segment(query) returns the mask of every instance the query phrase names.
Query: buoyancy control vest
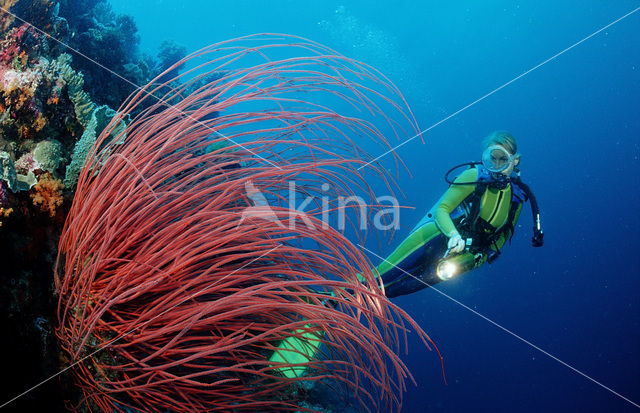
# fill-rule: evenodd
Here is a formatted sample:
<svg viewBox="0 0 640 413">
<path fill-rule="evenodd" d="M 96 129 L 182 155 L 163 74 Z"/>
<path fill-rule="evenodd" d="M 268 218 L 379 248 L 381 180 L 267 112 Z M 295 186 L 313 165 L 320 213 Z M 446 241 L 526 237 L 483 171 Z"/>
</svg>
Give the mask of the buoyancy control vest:
<svg viewBox="0 0 640 413">
<path fill-rule="evenodd" d="M 483 165 L 473 164 L 477 171 L 474 191 L 457 206 L 450 215 L 461 235 L 468 240 L 469 247 L 476 252 L 485 252 L 492 246 L 499 253 L 496 242 L 504 233 L 509 233 L 510 242 L 514 232 L 514 224 L 515 216 L 519 208 L 524 202 L 529 201 L 532 209 L 534 223 L 532 243 L 535 248 L 543 245 L 543 232 L 541 228 L 538 205 L 529 186 L 523 183 L 518 172 L 513 172 L 506 180 L 506 184 L 502 191 L 510 185 L 511 200 L 507 218 L 503 225 L 497 228 L 493 227 L 488 221 L 480 217 L 482 200 L 485 193 L 495 182 L 495 177 Z"/>
</svg>

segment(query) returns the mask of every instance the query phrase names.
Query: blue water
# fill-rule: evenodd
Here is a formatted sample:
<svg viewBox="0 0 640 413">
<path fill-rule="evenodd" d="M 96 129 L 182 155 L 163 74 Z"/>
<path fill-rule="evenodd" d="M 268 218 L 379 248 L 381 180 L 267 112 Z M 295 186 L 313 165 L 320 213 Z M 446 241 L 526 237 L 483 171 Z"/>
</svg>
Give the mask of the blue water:
<svg viewBox="0 0 640 413">
<path fill-rule="evenodd" d="M 507 129 L 517 137 L 522 155 L 522 177 L 534 190 L 541 207 L 546 245 L 535 250 L 530 246 L 531 222 L 527 207 L 511 244 L 496 263 L 438 286 L 440 293 L 430 289 L 394 300 L 428 332 L 443 353 L 448 384 L 442 382 L 439 359 L 411 334 L 409 355 L 402 355 L 418 384 L 407 388 L 402 411 L 632 411 L 637 409 L 614 392 L 640 404 L 640 259 L 638 253 L 640 197 L 640 10 L 430 130 L 422 143 L 417 139 L 397 150 L 411 172 L 400 171 L 400 187 L 407 197 L 400 201 L 416 209 L 403 212 L 398 237 L 404 237 L 446 188 L 442 175 L 451 165 L 479 158 L 480 139 L 494 129 Z M 173 39 L 193 50 L 211 43 L 251 33 L 278 32 L 305 36 L 379 68 L 401 89 L 424 130 L 639 6 L 639 1 L 491 1 L 301 2 L 297 1 L 217 2 L 194 0 L 189 2 L 110 0 L 116 11 L 134 15 L 140 29 L 142 50 L 155 54 L 162 39 Z M 375 242 L 367 246 L 383 256 L 396 246 L 398 239 L 380 249 Z M 392 159 L 382 159 L 384 167 L 393 168 Z"/>
</svg>

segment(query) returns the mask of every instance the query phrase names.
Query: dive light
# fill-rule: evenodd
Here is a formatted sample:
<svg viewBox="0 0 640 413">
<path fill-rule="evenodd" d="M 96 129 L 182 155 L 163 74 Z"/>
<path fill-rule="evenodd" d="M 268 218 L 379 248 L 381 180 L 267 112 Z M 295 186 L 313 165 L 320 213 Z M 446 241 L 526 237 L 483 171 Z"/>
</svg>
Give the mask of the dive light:
<svg viewBox="0 0 640 413">
<path fill-rule="evenodd" d="M 445 281 L 450 279 L 459 274 L 472 270 L 475 265 L 475 258 L 473 254 L 469 252 L 465 252 L 465 253 L 441 259 L 436 268 L 436 274 L 440 280 Z"/>
</svg>

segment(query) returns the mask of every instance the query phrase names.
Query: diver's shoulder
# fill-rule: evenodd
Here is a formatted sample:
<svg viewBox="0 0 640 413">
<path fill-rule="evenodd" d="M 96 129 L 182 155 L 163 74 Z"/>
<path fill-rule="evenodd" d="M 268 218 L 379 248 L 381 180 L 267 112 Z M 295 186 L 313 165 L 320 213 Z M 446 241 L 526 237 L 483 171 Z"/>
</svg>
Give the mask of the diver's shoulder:
<svg viewBox="0 0 640 413">
<path fill-rule="evenodd" d="M 456 182 L 475 182 L 477 178 L 477 174 L 478 174 L 477 168 L 469 168 L 464 171 L 457 177 Z"/>
</svg>

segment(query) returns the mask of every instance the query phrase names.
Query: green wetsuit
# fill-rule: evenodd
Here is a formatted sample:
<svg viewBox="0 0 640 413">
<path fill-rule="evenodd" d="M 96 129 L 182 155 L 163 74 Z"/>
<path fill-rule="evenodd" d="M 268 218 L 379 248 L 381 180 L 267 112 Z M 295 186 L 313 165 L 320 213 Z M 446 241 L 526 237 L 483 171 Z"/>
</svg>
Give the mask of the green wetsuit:
<svg viewBox="0 0 640 413">
<path fill-rule="evenodd" d="M 464 211 L 468 211 L 476 188 L 477 169 L 468 169 L 453 182 L 458 183 L 473 182 L 468 185 L 452 185 L 433 208 L 418 224 L 405 240 L 375 269 L 383 279 L 387 296 L 392 297 L 412 293 L 440 281 L 435 272 L 437 263 L 446 250 L 448 238 L 457 230 L 465 237 L 465 225 L 460 225 L 460 220 L 465 216 Z M 500 233 L 493 243 L 485 248 L 500 249 L 511 235 L 519 217 L 524 199 L 514 195 L 513 187 L 509 184 L 502 190 L 487 187 L 480 198 L 479 220 L 488 223 L 489 234 Z M 322 342 L 320 334 L 299 330 L 300 336 L 294 336 L 282 341 L 270 358 L 275 370 L 284 376 L 290 378 L 300 377 L 304 375 L 308 367 L 307 363 L 316 357 Z M 486 254 L 482 254 L 476 262 L 476 266 L 483 264 L 486 260 Z M 511 225 L 508 225 L 510 213 L 512 216 Z"/>
<path fill-rule="evenodd" d="M 476 189 L 477 169 L 473 167 L 463 172 L 454 182 L 458 184 L 469 182 L 469 185 L 451 185 L 431 211 L 423 218 L 409 235 L 376 269 L 383 279 L 387 296 L 392 297 L 412 293 L 440 281 L 436 274 L 437 263 L 446 251 L 448 239 L 457 230 L 465 238 L 471 235 L 469 230 L 480 231 L 480 238 L 491 239 L 491 244 L 473 247 L 482 254 L 476 259 L 476 267 L 487 261 L 487 249 L 499 250 L 511 236 L 522 209 L 523 200 L 515 196 L 511 183 L 501 190 L 487 186 L 479 200 L 478 222 L 473 229 L 459 222 L 468 215 L 472 199 Z M 510 213 L 513 217 L 509 226 Z M 495 234 L 500 234 L 496 239 Z"/>
<path fill-rule="evenodd" d="M 418 224 L 404 241 L 375 269 L 383 279 L 387 296 L 392 297 L 411 293 L 441 281 L 435 273 L 437 264 L 447 248 L 448 237 L 458 230 L 463 237 L 467 236 L 466 226 L 460 223 L 461 219 L 469 215 L 469 203 L 473 201 L 476 188 L 477 169 L 468 169 L 453 182 L 458 183 L 473 182 L 468 185 L 452 185 L 433 208 Z M 483 230 L 489 230 L 488 235 L 499 234 L 485 249 L 500 249 L 511 236 L 521 211 L 525 196 L 514 194 L 513 186 L 509 184 L 503 190 L 487 187 L 479 198 L 480 206 L 478 213 L 478 220 L 489 225 L 482 225 Z M 307 363 L 316 357 L 322 342 L 320 335 L 300 330 L 298 334 L 282 341 L 270 359 L 276 371 L 288 378 L 302 377 L 308 367 Z M 482 253 L 476 262 L 476 266 L 483 264 L 487 258 L 486 253 Z"/>
</svg>

